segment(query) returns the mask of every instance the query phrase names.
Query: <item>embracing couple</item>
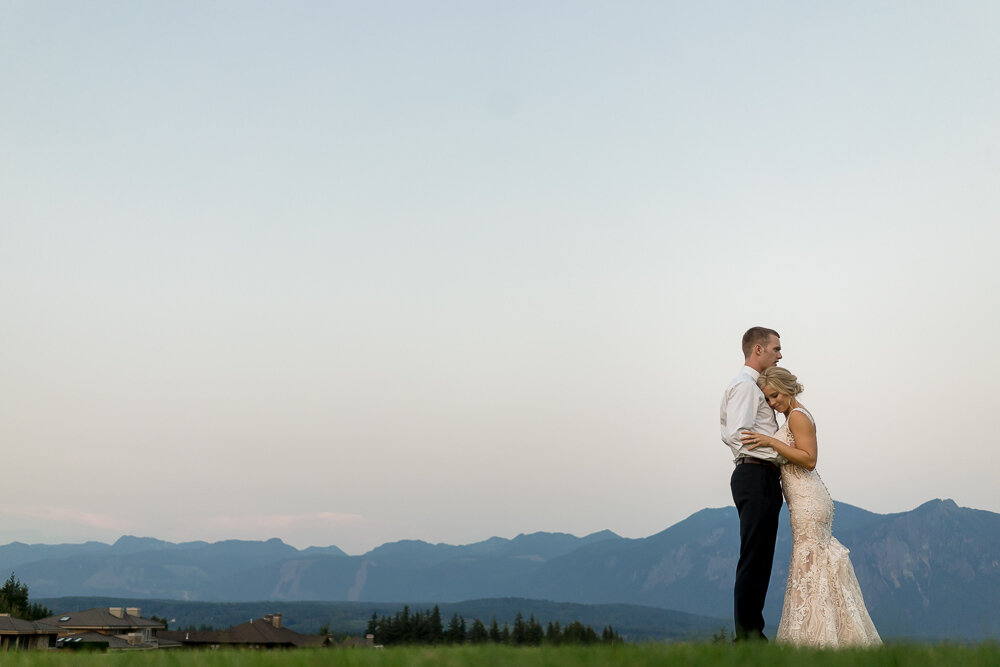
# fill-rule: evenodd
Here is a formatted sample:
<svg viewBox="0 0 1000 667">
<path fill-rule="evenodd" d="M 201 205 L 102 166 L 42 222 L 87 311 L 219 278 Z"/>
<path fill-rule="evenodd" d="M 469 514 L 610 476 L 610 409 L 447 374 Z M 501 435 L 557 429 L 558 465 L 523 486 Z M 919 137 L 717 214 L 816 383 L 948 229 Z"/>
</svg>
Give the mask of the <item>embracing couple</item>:
<svg viewBox="0 0 1000 667">
<path fill-rule="evenodd" d="M 881 645 L 881 641 L 869 615 L 846 548 L 832 536 L 833 500 L 816 470 L 817 442 L 815 420 L 798 399 L 803 390 L 795 375 L 776 365 L 782 357 L 779 333 L 770 329 L 756 326 L 745 332 L 742 343 L 745 365 L 725 390 L 721 407 L 721 432 L 723 441 L 733 450 L 735 466 L 731 479 L 732 494 L 739 514 L 741 543 L 734 590 L 736 640 L 765 639 L 763 609 L 771 571 L 782 495 L 788 503 L 793 542 L 782 613 L 776 637 L 778 642 L 825 647 Z M 779 429 L 774 413 L 781 412 L 786 419 Z"/>
</svg>

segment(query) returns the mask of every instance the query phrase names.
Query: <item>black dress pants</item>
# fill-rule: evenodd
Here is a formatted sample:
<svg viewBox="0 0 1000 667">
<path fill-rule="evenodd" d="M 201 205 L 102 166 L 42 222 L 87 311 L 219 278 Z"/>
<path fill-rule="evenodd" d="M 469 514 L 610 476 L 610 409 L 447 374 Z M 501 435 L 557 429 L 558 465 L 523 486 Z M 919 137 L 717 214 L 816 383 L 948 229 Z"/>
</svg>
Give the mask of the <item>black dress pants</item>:
<svg viewBox="0 0 1000 667">
<path fill-rule="evenodd" d="M 779 471 L 773 466 L 744 463 L 736 466 L 731 478 L 731 489 L 740 520 L 740 555 L 737 567 L 734 590 L 734 609 L 736 637 L 737 641 L 748 639 L 766 639 L 763 633 L 764 626 L 763 609 L 773 561 L 779 514 L 782 502 Z"/>
</svg>

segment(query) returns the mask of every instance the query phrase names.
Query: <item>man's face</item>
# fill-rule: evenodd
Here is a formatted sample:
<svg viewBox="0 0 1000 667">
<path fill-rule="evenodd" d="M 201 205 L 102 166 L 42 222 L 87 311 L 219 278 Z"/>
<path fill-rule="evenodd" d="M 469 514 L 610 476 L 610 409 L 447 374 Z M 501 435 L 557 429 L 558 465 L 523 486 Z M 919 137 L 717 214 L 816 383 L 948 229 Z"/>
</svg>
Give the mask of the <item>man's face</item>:
<svg viewBox="0 0 1000 667">
<path fill-rule="evenodd" d="M 764 345 L 761 354 L 761 367 L 766 368 L 776 366 L 779 360 L 782 358 L 781 351 L 780 339 L 772 334 L 769 338 L 768 342 Z"/>
</svg>

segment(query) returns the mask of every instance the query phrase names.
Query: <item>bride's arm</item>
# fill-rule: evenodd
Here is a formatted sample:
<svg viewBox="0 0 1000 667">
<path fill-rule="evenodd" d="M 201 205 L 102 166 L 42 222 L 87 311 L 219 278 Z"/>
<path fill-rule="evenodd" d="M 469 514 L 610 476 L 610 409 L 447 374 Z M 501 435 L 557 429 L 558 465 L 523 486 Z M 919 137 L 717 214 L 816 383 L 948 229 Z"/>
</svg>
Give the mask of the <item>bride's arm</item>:
<svg viewBox="0 0 1000 667">
<path fill-rule="evenodd" d="M 789 418 L 788 424 L 796 446 L 791 446 L 774 437 L 750 432 L 742 438 L 745 443 L 755 439 L 757 443 L 746 447 L 751 450 L 761 446 L 769 446 L 786 458 L 789 462 L 810 470 L 815 468 L 817 461 L 817 444 L 815 428 L 809 418 L 800 412 L 792 412 Z"/>
</svg>

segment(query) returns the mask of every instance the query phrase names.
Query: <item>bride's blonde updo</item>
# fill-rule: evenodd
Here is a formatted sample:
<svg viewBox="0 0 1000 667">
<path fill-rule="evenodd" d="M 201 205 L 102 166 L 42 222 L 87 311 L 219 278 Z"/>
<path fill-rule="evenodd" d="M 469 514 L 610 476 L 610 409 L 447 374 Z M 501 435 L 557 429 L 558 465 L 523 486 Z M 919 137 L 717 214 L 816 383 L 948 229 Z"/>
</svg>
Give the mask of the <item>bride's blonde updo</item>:
<svg viewBox="0 0 1000 667">
<path fill-rule="evenodd" d="M 757 381 L 758 386 L 763 390 L 768 386 L 770 386 L 783 394 L 794 397 L 800 394 L 804 391 L 804 386 L 797 382 L 797 377 L 786 369 L 774 366 L 765 369 L 760 375 Z"/>
</svg>

